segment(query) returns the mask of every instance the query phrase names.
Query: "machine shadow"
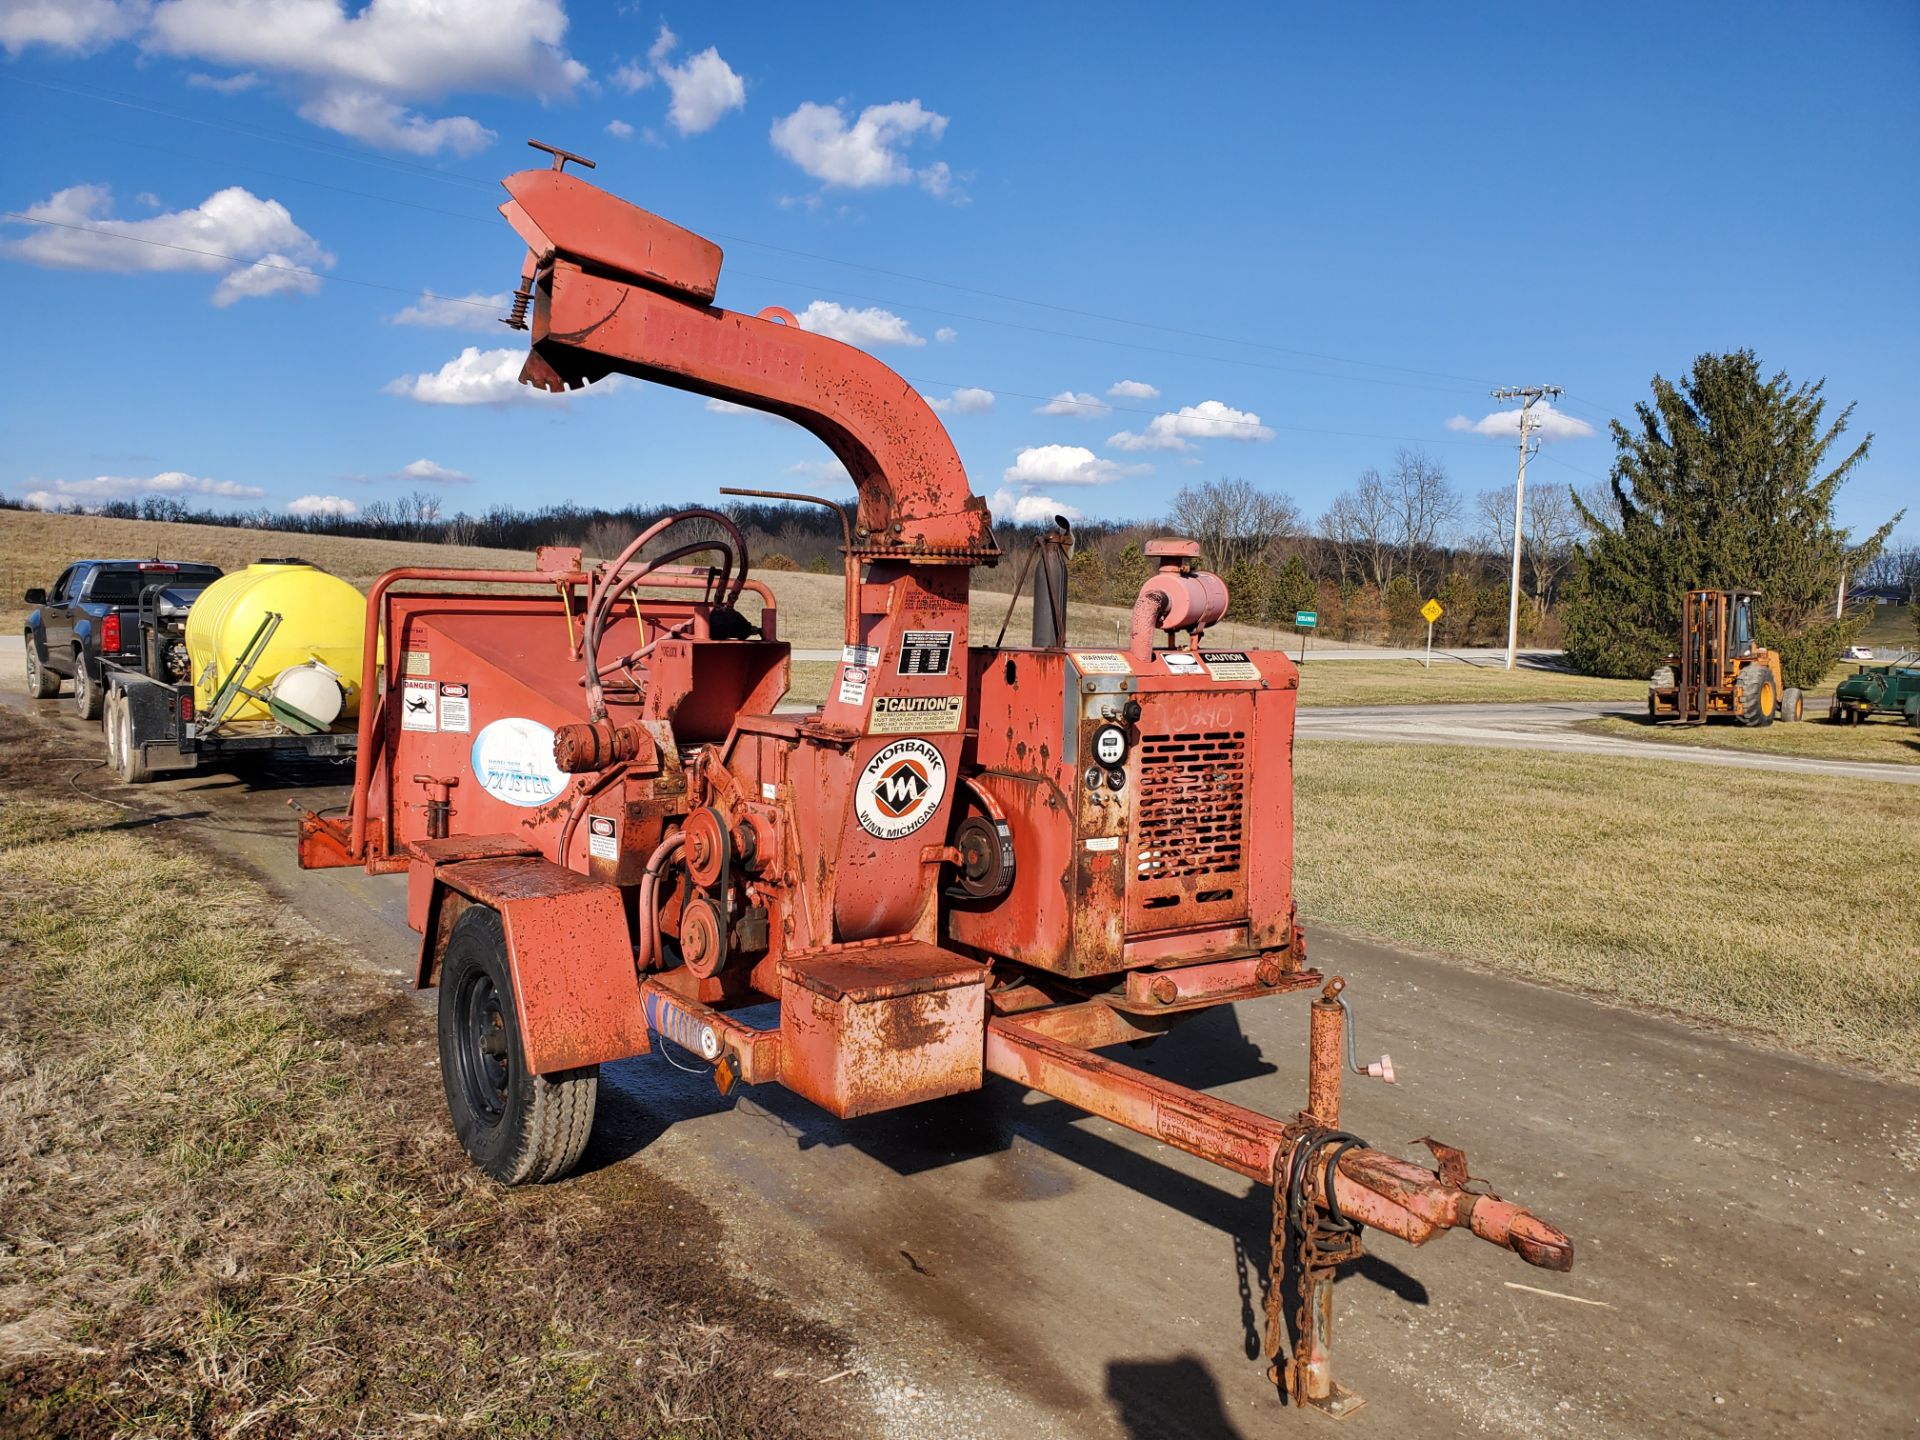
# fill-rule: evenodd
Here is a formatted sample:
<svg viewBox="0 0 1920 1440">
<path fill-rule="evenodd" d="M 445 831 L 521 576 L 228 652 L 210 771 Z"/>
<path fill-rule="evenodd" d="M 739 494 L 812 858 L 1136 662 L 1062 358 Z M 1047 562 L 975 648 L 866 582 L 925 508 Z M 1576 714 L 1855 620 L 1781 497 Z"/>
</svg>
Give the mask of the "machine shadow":
<svg viewBox="0 0 1920 1440">
<path fill-rule="evenodd" d="M 1113 1406 L 1115 1420 L 1129 1440 L 1243 1440 L 1244 1433 L 1227 1418 L 1217 1382 L 1204 1363 L 1190 1354 L 1161 1361 L 1113 1361 L 1107 1367 L 1105 1394 Z"/>
<path fill-rule="evenodd" d="M 1246 1356 L 1251 1360 L 1263 1352 L 1265 1301 L 1271 1250 L 1272 1191 L 1251 1181 L 1237 1194 L 1177 1167 L 1155 1152 L 1142 1153 L 1080 1123 L 1085 1115 L 1072 1106 L 993 1078 L 979 1091 L 851 1120 L 837 1120 L 779 1086 L 756 1087 L 731 1098 L 719 1096 L 708 1069 L 667 1045 L 657 1045 L 653 1055 L 604 1067 L 594 1136 L 579 1169 L 587 1171 L 618 1163 L 646 1149 L 674 1124 L 738 1109 L 732 1123 L 754 1122 L 775 1127 L 800 1150 L 849 1146 L 904 1178 L 1028 1146 L 1064 1163 L 1066 1173 L 1054 1185 L 1045 1174 L 1027 1174 L 1017 1192 L 1000 1194 L 1009 1203 L 1049 1197 L 1085 1171 L 1187 1216 L 1230 1238 Z M 1121 1047 L 1110 1054 L 1176 1083 L 1200 1089 L 1276 1072 L 1242 1028 L 1232 1006 L 1206 1011 L 1142 1052 Z M 1335 1282 L 1358 1276 L 1417 1306 L 1429 1303 L 1425 1285 L 1389 1262 L 1368 1254 L 1338 1270 Z"/>
</svg>

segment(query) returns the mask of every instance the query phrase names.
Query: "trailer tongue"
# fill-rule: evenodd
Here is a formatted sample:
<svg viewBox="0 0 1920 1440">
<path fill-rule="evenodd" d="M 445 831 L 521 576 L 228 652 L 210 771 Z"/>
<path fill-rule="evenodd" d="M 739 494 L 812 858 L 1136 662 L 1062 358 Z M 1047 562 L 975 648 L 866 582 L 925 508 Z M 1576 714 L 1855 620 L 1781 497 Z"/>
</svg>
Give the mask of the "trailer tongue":
<svg viewBox="0 0 1920 1440">
<path fill-rule="evenodd" d="M 654 527 L 610 562 L 587 568 L 576 551 L 545 551 L 533 571 L 392 571 L 372 589 L 363 663 L 359 746 L 350 815 L 302 817 L 301 863 L 407 872 L 422 986 L 439 984 L 441 1068 L 456 1129 L 475 1162 L 506 1183 L 557 1178 L 577 1160 L 591 1124 L 598 1065 L 670 1043 L 710 1066 L 719 1089 L 777 1082 L 843 1118 L 973 1089 L 998 1074 L 1274 1188 L 1267 1347 L 1274 1379 L 1295 1403 L 1341 1415 L 1358 1403 L 1330 1375 L 1332 1275 L 1373 1227 L 1416 1245 L 1458 1227 L 1549 1270 L 1571 1268 L 1571 1242 L 1535 1215 L 1469 1183 L 1464 1156 L 1432 1141 L 1437 1170 L 1383 1153 L 1340 1129 L 1342 1072 L 1393 1076 L 1354 1057 L 1343 981 L 1310 969 L 1292 900 L 1292 744 L 1298 673 L 1283 653 L 1210 647 L 1228 595 L 1189 542 L 1160 542 L 1124 649 L 1068 646 L 1059 603 L 1037 606 L 1033 645 L 969 646 L 969 570 L 999 559 L 990 519 L 939 420 L 909 384 L 866 353 L 799 328 L 784 310 L 745 315 L 715 307 L 720 249 L 567 173 L 555 166 L 509 176 L 503 212 L 529 246 L 512 318 L 532 338 L 522 380 L 557 391 L 627 374 L 786 417 L 817 434 L 847 469 L 859 496 L 844 550 L 845 648 L 824 706 L 809 714 L 775 713 L 790 669 L 772 592 L 750 578 L 745 544 L 723 515 L 701 510 Z M 1312 991 L 1306 1105 L 1284 1122 L 1157 1078 L 1095 1052 L 1156 1037 L 1210 1006 Z M 774 1000 L 776 1028 L 741 1013 Z M 1042 589 L 1060 594 L 1048 555 Z"/>
</svg>

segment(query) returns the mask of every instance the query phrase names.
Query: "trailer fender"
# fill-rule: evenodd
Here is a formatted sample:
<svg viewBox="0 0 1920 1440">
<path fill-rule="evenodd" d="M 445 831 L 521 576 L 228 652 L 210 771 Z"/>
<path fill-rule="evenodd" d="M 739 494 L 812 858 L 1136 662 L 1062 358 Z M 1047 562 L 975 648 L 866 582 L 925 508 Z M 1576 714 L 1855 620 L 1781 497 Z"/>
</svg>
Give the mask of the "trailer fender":
<svg viewBox="0 0 1920 1440">
<path fill-rule="evenodd" d="M 415 858 L 414 868 L 428 884 L 415 986 L 424 989 L 436 984 L 440 958 L 455 920 L 469 904 L 493 908 L 501 917 L 524 1055 L 532 1074 L 548 1074 L 646 1053 L 650 1048 L 628 923 L 620 891 L 536 856 L 520 855 L 434 862 Z"/>
</svg>

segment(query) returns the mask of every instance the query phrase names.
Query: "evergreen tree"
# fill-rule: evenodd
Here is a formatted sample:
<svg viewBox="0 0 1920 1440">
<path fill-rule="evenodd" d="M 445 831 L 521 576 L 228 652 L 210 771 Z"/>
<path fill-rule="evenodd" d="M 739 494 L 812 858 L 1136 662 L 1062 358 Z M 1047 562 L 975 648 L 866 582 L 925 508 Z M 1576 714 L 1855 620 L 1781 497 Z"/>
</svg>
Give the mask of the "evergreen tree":
<svg viewBox="0 0 1920 1440">
<path fill-rule="evenodd" d="M 1390 638 L 1397 643 L 1406 644 L 1424 636 L 1424 622 L 1419 615 L 1421 601 L 1410 577 L 1404 572 L 1394 576 L 1387 589 L 1385 596 L 1386 615 Z"/>
<path fill-rule="evenodd" d="M 1272 571 L 1270 567 L 1254 560 L 1240 559 L 1232 563 L 1223 577 L 1230 597 L 1227 618 L 1238 623 L 1257 624 L 1264 618 Z"/>
<path fill-rule="evenodd" d="M 1866 623 L 1863 613 L 1834 618 L 1834 594 L 1844 572 L 1873 559 L 1900 516 L 1856 546 L 1832 518 L 1837 489 L 1868 452 L 1872 435 L 1832 462 L 1854 407 L 1824 421 L 1823 381 L 1791 383 L 1783 371 L 1764 379 L 1753 351 L 1700 356 L 1679 385 L 1655 375 L 1652 401 L 1638 404 L 1633 429 L 1615 421 L 1610 513 L 1602 515 L 1576 494 L 1575 503 L 1590 537 L 1578 547 L 1564 615 L 1566 650 L 1572 665 L 1591 674 L 1646 676 L 1678 643 L 1682 600 L 1687 589 L 1755 589 L 1757 639 L 1781 651 L 1787 685 L 1811 686 Z"/>
<path fill-rule="evenodd" d="M 1109 598 L 1116 605 L 1131 606 L 1141 587 L 1152 573 L 1153 567 L 1145 556 L 1139 543 L 1135 541 L 1124 546 L 1108 570 Z"/>
<path fill-rule="evenodd" d="M 1300 555 L 1296 552 L 1276 575 L 1270 588 L 1267 611 L 1268 617 L 1274 624 L 1291 625 L 1296 612 L 1315 609 L 1319 589 L 1306 569 Z"/>
<path fill-rule="evenodd" d="M 1074 552 L 1068 564 L 1067 587 L 1069 600 L 1098 603 L 1105 599 L 1107 586 L 1106 568 L 1098 549 L 1091 547 Z"/>
</svg>

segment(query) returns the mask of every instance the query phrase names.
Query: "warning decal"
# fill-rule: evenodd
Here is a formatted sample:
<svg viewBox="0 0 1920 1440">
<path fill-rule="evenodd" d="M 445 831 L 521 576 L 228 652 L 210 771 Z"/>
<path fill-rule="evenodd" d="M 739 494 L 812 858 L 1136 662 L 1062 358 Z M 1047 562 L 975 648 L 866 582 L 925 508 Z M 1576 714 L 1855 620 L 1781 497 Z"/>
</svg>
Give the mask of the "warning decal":
<svg viewBox="0 0 1920 1440">
<path fill-rule="evenodd" d="M 1072 659 L 1076 668 L 1083 674 L 1131 674 L 1131 666 L 1126 656 L 1116 652 L 1072 652 Z"/>
<path fill-rule="evenodd" d="M 908 630 L 903 635 L 896 672 L 901 675 L 946 675 L 949 667 L 954 635 L 952 631 L 926 631 Z"/>
<path fill-rule="evenodd" d="M 439 687 L 439 726 L 444 732 L 467 733 L 470 729 L 470 711 L 469 688 L 466 684 L 442 682 Z"/>
<path fill-rule="evenodd" d="M 1169 673 L 1193 676 L 1201 673 L 1200 661 L 1195 656 L 1186 652 L 1169 651 L 1161 653 L 1161 657 Z"/>
<path fill-rule="evenodd" d="M 868 733 L 883 734 L 906 733 L 950 733 L 959 730 L 964 706 L 964 696 L 892 696 L 882 695 L 874 698 Z"/>
<path fill-rule="evenodd" d="M 588 848 L 591 858 L 613 861 L 617 861 L 619 857 L 616 819 L 608 816 L 590 816 L 588 820 Z"/>
<path fill-rule="evenodd" d="M 869 671 L 866 667 L 844 662 L 841 667 L 837 696 L 841 703 L 858 706 L 864 705 L 869 681 Z"/>
<path fill-rule="evenodd" d="M 1255 681 L 1261 678 L 1258 670 L 1245 652 L 1217 651 L 1201 651 L 1201 658 L 1215 679 L 1226 681 Z"/>
<path fill-rule="evenodd" d="M 432 680 L 408 678 L 402 681 L 402 728 L 407 731 L 434 732 L 438 730 L 438 687 Z"/>
<path fill-rule="evenodd" d="M 426 650 L 409 649 L 404 652 L 402 670 L 406 676 L 424 676 L 429 674 L 431 669 L 430 654 Z"/>
<path fill-rule="evenodd" d="M 862 769 L 855 792 L 855 815 L 863 829 L 880 840 L 897 840 L 912 835 L 936 815 L 946 792 L 947 777 L 946 762 L 935 744 L 921 739 L 900 739 L 881 748 Z"/>
</svg>

